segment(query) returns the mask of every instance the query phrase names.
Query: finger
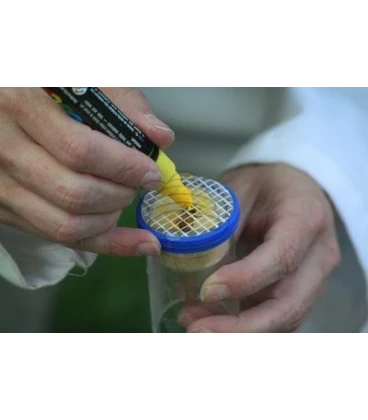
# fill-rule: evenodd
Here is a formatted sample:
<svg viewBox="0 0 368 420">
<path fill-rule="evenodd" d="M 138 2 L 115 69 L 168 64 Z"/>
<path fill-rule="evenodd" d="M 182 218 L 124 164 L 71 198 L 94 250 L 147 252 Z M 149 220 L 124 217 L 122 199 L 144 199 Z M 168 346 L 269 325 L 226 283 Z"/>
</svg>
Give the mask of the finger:
<svg viewBox="0 0 368 420">
<path fill-rule="evenodd" d="M 35 88 L 29 91 L 26 97 L 22 99 L 22 103 L 16 114 L 18 124 L 31 138 L 45 149 L 61 163 L 74 171 L 85 173 L 108 179 L 132 188 L 140 187 L 149 189 L 159 187 L 161 180 L 161 175 L 154 161 L 139 151 L 129 148 L 121 143 L 87 127 L 71 119 L 44 91 Z"/>
<path fill-rule="evenodd" d="M 116 256 L 158 255 L 160 252 L 160 247 L 156 240 L 147 232 L 139 229 L 123 228 L 113 228 L 97 236 L 77 242 L 69 247 L 76 249 L 92 252 L 103 255 Z M 0 207 L 0 223 L 5 224 L 32 234 L 49 241 L 53 241 L 52 237 L 46 234 L 32 225 L 25 219 L 10 210 Z"/>
<path fill-rule="evenodd" d="M 178 321 L 183 327 L 187 328 L 196 321 L 200 319 L 215 315 L 224 315 L 229 314 L 229 308 L 226 304 L 222 302 L 216 303 L 211 303 L 200 306 L 201 305 L 196 306 L 192 305 L 193 306 L 185 306 L 180 312 L 178 316 Z"/>
<path fill-rule="evenodd" d="M 57 161 L 42 148 L 31 140 L 22 130 L 15 126 L 12 131 L 2 136 L 3 142 L 12 142 L 12 148 L 3 148 L 0 160 L 4 169 L 23 186 L 50 201 L 57 206 L 74 214 L 87 214 L 110 213 L 128 207 L 134 199 L 136 190 L 99 178 L 74 172 L 62 165 Z"/>
<path fill-rule="evenodd" d="M 260 304 L 240 313 L 238 316 L 221 316 L 209 317 L 193 323 L 189 328 L 189 332 L 199 332 L 203 329 L 207 332 L 218 332 L 223 333 L 227 332 L 242 333 L 248 332 L 252 333 L 273 332 L 291 332 L 297 330 L 300 326 L 314 303 L 322 293 L 324 282 L 326 275 L 323 269 L 321 262 L 322 249 L 320 243 L 313 248 L 297 271 L 279 284 L 275 293 L 275 297 L 265 301 Z"/>
<path fill-rule="evenodd" d="M 21 217 L 17 214 L 13 212 L 13 211 L 3 207 L 0 207 L 0 223 L 6 225 L 10 226 L 13 228 L 27 232 L 45 240 L 50 241 L 52 240 L 48 235 L 36 228 L 25 219 Z"/>
<path fill-rule="evenodd" d="M 73 245 L 73 249 L 80 249 L 106 255 L 115 256 L 139 256 L 148 255 L 155 256 L 160 254 L 161 250 L 160 244 L 154 236 L 148 232 L 144 230 L 132 228 L 127 228 L 115 227 L 95 237 L 80 241 Z"/>
<path fill-rule="evenodd" d="M 80 216 L 70 214 L 48 202 L 42 198 L 25 189 L 15 181 L 2 171 L 0 181 L 3 188 L 0 191 L 0 202 L 5 204 L 8 208 L 26 220 L 36 228 L 56 242 L 67 243 L 74 243 L 82 239 L 92 237 L 107 230 L 117 222 L 120 212 L 110 213 L 99 215 L 88 215 Z"/>
<path fill-rule="evenodd" d="M 46 235 L 43 234 L 35 228 L 24 219 L 22 218 L 12 211 L 6 208 L 2 207 L 0 207 L 0 224 L 11 226 L 11 227 L 27 231 L 27 232 L 35 234 L 42 237 L 46 239 Z"/>
<path fill-rule="evenodd" d="M 221 268 L 206 280 L 202 287 L 201 294 L 201 299 L 206 302 L 241 298 L 252 295 L 268 286 L 277 282 L 285 278 L 296 270 L 316 238 L 315 233 L 308 230 L 301 218 L 294 221 L 287 217 L 276 222 L 267 233 L 265 237 L 265 242 L 258 247 L 250 254 L 243 259 L 234 263 Z"/>
<path fill-rule="evenodd" d="M 166 124 L 154 115 L 148 101 L 143 93 L 137 89 L 129 88 L 103 87 L 102 90 L 139 128 L 154 142 L 161 147 L 169 146 L 175 140 L 175 134 Z"/>
<path fill-rule="evenodd" d="M 281 326 L 285 325 L 288 320 L 288 316 L 285 314 L 280 301 L 269 300 L 252 309 L 237 316 L 232 315 L 208 317 L 195 322 L 188 328 L 188 333 L 210 333 L 262 333 L 281 332 Z"/>
</svg>

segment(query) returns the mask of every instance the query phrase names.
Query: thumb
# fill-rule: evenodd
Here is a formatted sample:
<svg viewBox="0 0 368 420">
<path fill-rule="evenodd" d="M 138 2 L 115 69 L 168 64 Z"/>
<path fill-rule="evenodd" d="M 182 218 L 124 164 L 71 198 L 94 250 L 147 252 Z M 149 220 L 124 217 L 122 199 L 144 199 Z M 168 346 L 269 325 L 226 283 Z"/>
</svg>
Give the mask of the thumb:
<svg viewBox="0 0 368 420">
<path fill-rule="evenodd" d="M 158 147 L 166 147 L 172 144 L 176 136 L 171 128 L 157 117 L 154 114 L 147 99 L 143 93 L 137 89 L 125 87 L 104 87 L 100 89 L 139 127 Z"/>
</svg>

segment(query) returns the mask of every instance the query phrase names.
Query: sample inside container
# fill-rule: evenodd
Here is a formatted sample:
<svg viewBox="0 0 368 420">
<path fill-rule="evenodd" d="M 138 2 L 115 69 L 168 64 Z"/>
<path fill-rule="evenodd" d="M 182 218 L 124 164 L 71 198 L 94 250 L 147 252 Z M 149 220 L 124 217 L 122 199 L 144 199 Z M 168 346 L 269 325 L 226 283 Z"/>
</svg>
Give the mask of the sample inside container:
<svg viewBox="0 0 368 420">
<path fill-rule="evenodd" d="M 215 271 L 223 265 L 233 262 L 235 256 L 233 245 L 232 236 L 236 229 L 239 218 L 239 210 L 237 201 L 234 195 L 227 187 L 216 181 L 190 175 L 186 175 L 181 177 L 184 185 L 191 191 L 194 200 L 192 208 L 183 208 L 168 197 L 155 191 L 148 192 L 141 200 L 138 210 L 138 225 L 151 231 L 159 240 L 162 246 L 162 252 L 160 256 L 148 258 L 147 272 L 149 281 L 152 321 L 154 331 L 161 332 L 179 332 L 182 328 L 178 323 L 177 318 L 183 308 L 198 308 L 205 309 L 209 314 L 234 313 L 238 312 L 238 302 L 228 302 L 224 305 L 206 305 L 201 302 L 199 296 L 203 282 Z"/>
</svg>

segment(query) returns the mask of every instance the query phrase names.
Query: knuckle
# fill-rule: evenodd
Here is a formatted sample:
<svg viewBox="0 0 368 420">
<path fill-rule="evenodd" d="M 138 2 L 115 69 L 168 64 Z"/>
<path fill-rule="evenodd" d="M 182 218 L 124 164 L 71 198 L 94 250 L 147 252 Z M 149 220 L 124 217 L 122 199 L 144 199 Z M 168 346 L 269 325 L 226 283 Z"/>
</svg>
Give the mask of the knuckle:
<svg viewBox="0 0 368 420">
<path fill-rule="evenodd" d="M 117 240 L 113 238 L 112 240 L 107 242 L 106 245 L 106 254 L 112 256 L 117 256 L 119 255 L 119 251 L 121 251 L 121 245 Z"/>
<path fill-rule="evenodd" d="M 260 288 L 256 277 L 252 275 L 248 278 L 246 286 L 242 285 L 239 284 L 239 290 L 236 290 L 236 293 L 240 295 L 243 294 L 244 291 L 247 296 L 251 296 L 255 294 L 259 291 Z M 241 290 L 244 288 L 246 290 Z"/>
<path fill-rule="evenodd" d="M 70 185 L 63 183 L 57 187 L 57 192 L 59 199 L 62 204 L 63 208 L 73 213 L 83 212 L 89 205 L 93 204 L 91 198 L 91 194 L 90 189 L 86 188 L 86 187 L 76 183 Z"/>
<path fill-rule="evenodd" d="M 79 171 L 85 170 L 87 160 L 90 160 L 92 151 L 92 142 L 85 138 L 80 137 L 76 132 L 68 132 L 61 135 L 59 142 L 60 143 L 60 147 L 63 153 L 66 165 L 72 169 Z"/>
<path fill-rule="evenodd" d="M 299 255 L 300 251 L 298 247 L 292 243 L 281 245 L 280 249 L 280 253 L 279 257 L 280 263 L 279 280 L 283 279 L 294 272 L 298 267 L 299 259 Z"/>
<path fill-rule="evenodd" d="M 324 259 L 326 263 L 326 267 L 325 268 L 327 273 L 329 273 L 333 271 L 340 263 L 342 258 L 340 248 L 338 243 L 336 239 L 335 238 L 331 240 L 330 240 L 326 247 L 326 258 Z"/>
<path fill-rule="evenodd" d="M 299 329 L 303 322 L 305 317 L 305 312 L 303 308 L 298 304 L 293 304 L 290 308 L 287 314 L 285 321 L 282 326 L 282 332 L 293 332 Z"/>
<path fill-rule="evenodd" d="M 322 200 L 316 199 L 313 204 L 312 207 L 312 211 L 311 218 L 312 228 L 316 233 L 320 233 L 323 232 L 326 227 L 328 223 L 328 213 L 325 204 Z"/>
<path fill-rule="evenodd" d="M 112 235 L 108 238 L 110 239 L 104 243 L 104 254 L 106 254 L 112 256 L 117 256 L 122 255 L 122 250 L 124 249 L 126 255 L 131 254 L 133 255 L 134 253 L 128 251 L 132 251 L 134 249 L 134 245 L 127 246 L 124 242 L 118 235 Z"/>
<path fill-rule="evenodd" d="M 342 256 L 341 251 L 337 244 L 333 251 L 333 258 L 332 265 L 333 263 L 333 268 L 335 268 L 340 265 L 340 264 L 342 260 Z"/>
<path fill-rule="evenodd" d="M 145 169 L 145 165 L 140 163 L 139 161 L 132 156 L 127 155 L 126 157 L 116 169 L 116 179 L 118 179 L 121 184 L 125 185 L 129 185 L 133 183 L 138 187 L 140 183 L 143 178 L 145 172 L 147 172 Z"/>
<path fill-rule="evenodd" d="M 56 241 L 61 243 L 72 244 L 76 242 L 80 239 L 82 231 L 82 227 L 81 218 L 75 216 L 69 215 L 56 229 L 53 236 Z"/>
</svg>

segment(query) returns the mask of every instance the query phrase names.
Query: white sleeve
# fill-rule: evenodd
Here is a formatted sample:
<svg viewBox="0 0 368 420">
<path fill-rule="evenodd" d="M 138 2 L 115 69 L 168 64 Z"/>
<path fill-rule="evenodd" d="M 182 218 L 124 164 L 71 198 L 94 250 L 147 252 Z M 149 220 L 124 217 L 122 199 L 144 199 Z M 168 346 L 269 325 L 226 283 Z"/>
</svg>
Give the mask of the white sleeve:
<svg viewBox="0 0 368 420">
<path fill-rule="evenodd" d="M 94 261 L 96 254 L 80 251 L 75 251 L 58 244 L 46 241 L 29 234 L 4 225 L 0 225 L 0 277 L 19 287 L 27 289 L 36 289 L 41 287 L 54 285 L 60 281 L 76 266 L 86 270 Z"/>
<path fill-rule="evenodd" d="M 293 105 L 295 112 L 291 118 L 255 138 L 241 149 L 230 163 L 229 168 L 251 163 L 265 163 L 278 162 L 292 165 L 306 172 L 324 188 L 333 201 L 346 227 L 366 276 L 368 272 L 368 137 L 368 88 L 296 88 L 289 90 L 288 103 Z"/>
</svg>

